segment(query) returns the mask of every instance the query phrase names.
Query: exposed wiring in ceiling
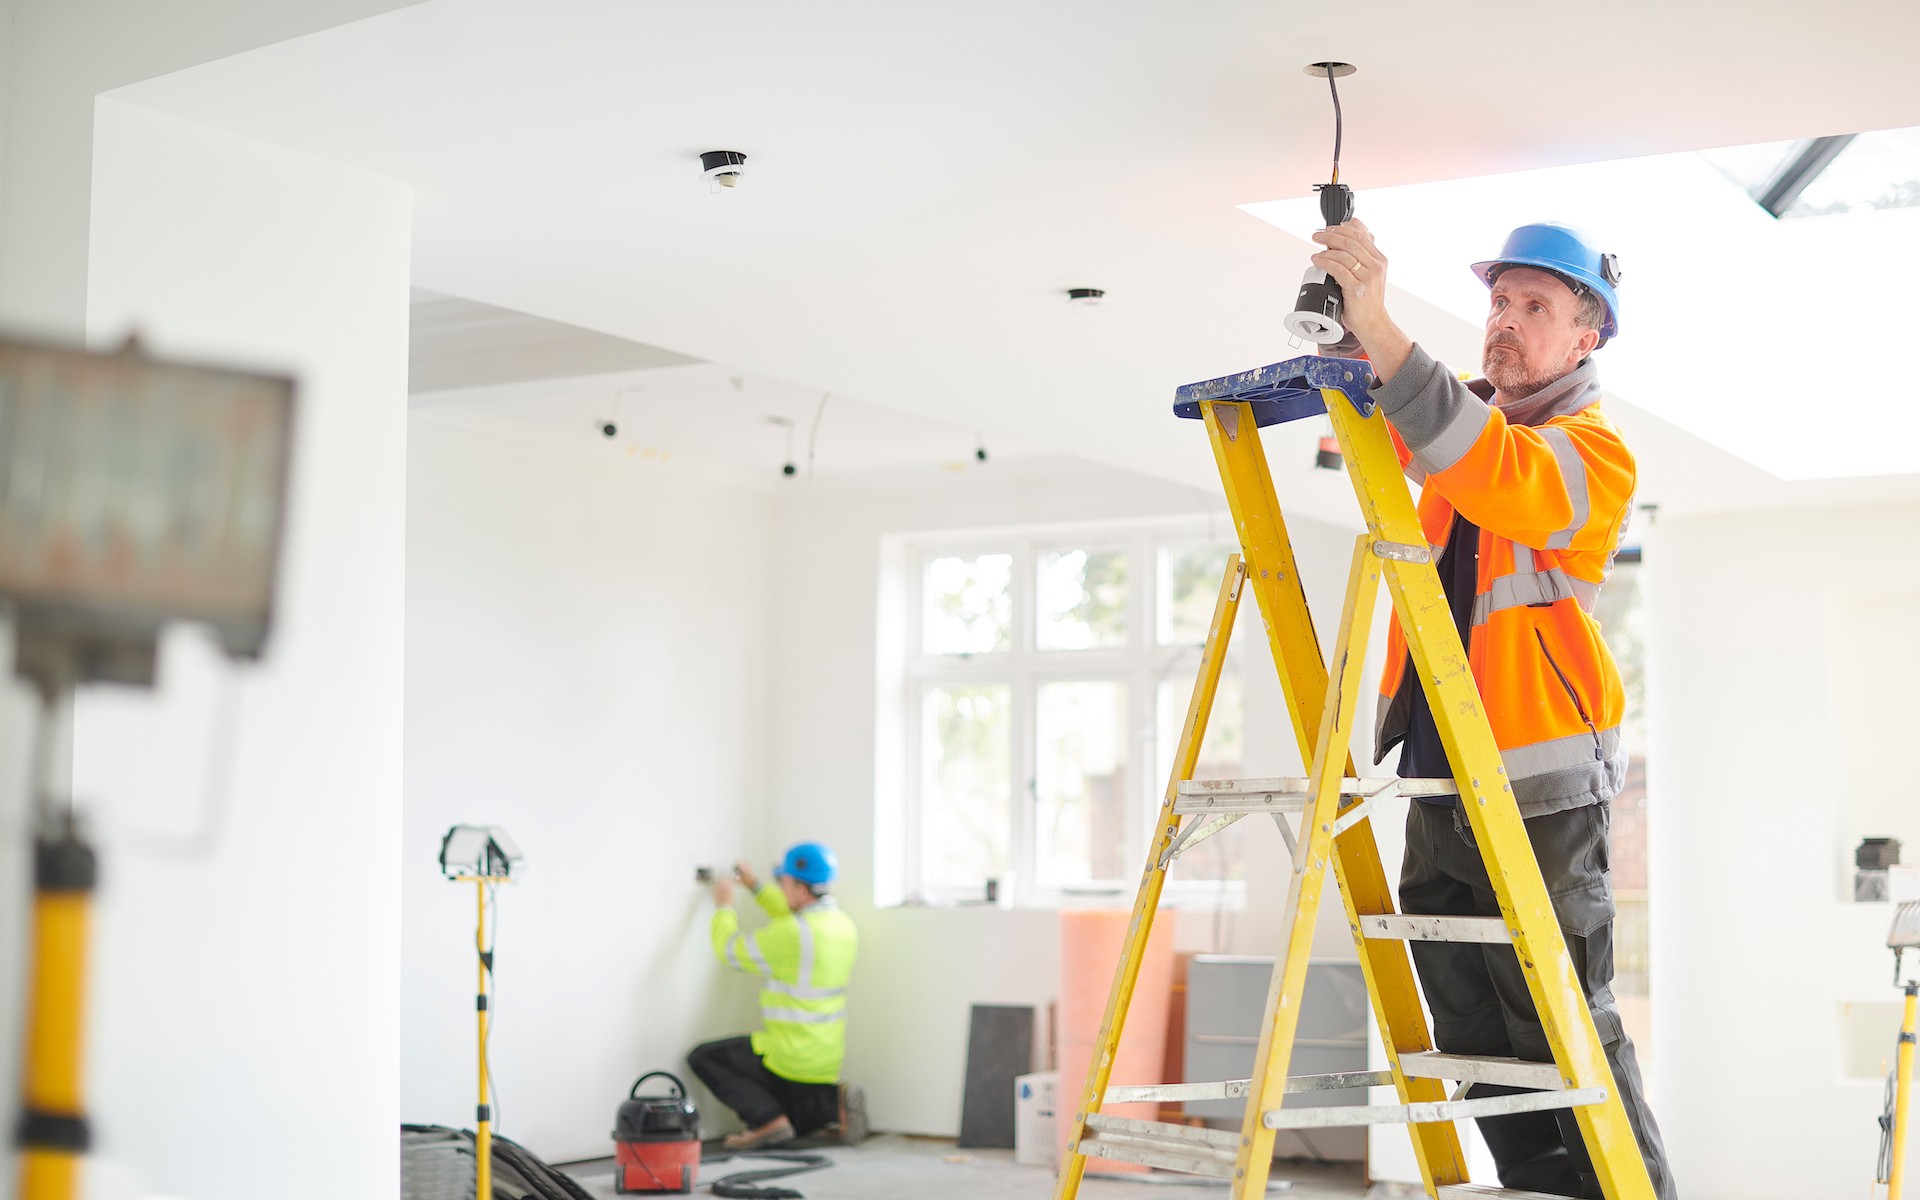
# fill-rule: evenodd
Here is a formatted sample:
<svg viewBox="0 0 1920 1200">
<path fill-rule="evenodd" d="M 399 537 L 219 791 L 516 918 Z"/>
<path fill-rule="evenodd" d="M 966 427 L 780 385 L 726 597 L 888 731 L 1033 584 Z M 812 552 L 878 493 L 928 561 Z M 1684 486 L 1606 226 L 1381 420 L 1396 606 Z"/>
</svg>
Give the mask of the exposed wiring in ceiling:
<svg viewBox="0 0 1920 1200">
<path fill-rule="evenodd" d="M 1331 177 L 1330 183 L 1339 183 L 1339 172 L 1343 127 L 1342 112 L 1337 90 L 1335 70 L 1330 65 L 1326 72 L 1336 119 L 1336 124 Z"/>
<path fill-rule="evenodd" d="M 830 393 L 824 393 L 820 399 L 812 422 L 810 426 L 807 443 L 807 478 L 809 485 L 813 480 L 816 443 L 817 435 L 827 403 L 830 398 Z"/>
</svg>

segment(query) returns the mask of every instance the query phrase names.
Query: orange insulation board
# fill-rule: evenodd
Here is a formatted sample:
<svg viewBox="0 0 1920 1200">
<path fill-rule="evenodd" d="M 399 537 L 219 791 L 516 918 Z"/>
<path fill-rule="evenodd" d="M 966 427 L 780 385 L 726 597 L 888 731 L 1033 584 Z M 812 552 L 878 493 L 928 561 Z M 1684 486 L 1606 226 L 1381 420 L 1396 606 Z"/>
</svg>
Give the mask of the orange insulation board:
<svg viewBox="0 0 1920 1200">
<path fill-rule="evenodd" d="M 1057 1106 L 1058 1145 L 1066 1147 L 1132 914 L 1130 910 L 1070 910 L 1060 913 L 1060 961 L 1058 1045 L 1059 1087 Z M 1169 1082 L 1163 1074 L 1172 994 L 1176 913 L 1171 910 L 1158 911 L 1147 944 L 1110 1079 L 1111 1085 L 1136 1085 Z M 1101 1111 L 1120 1116 L 1154 1120 L 1158 1105 L 1149 1103 L 1104 1106 Z M 1087 1171 L 1140 1172 L 1144 1167 L 1089 1156 Z"/>
</svg>

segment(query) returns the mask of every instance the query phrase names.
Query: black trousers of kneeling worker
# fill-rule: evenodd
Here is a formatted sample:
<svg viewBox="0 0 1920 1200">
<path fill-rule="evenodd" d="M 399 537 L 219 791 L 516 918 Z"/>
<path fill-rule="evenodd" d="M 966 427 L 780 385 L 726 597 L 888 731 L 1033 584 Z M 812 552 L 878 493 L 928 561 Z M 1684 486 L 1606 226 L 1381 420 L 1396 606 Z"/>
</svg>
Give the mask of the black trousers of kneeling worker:
<svg viewBox="0 0 1920 1200">
<path fill-rule="evenodd" d="M 1580 977 L 1625 1111 L 1660 1200 L 1675 1200 L 1676 1194 L 1661 1138 L 1647 1102 L 1632 1043 L 1624 1031 L 1611 987 L 1614 970 L 1612 924 L 1615 913 L 1609 873 L 1610 804 L 1600 803 L 1528 819 L 1525 825 L 1576 971 Z M 1441 1052 L 1552 1061 L 1552 1053 L 1512 946 L 1413 941 L 1412 955 L 1434 1022 L 1435 1044 Z M 1470 828 L 1457 805 L 1440 805 L 1411 801 L 1399 894 L 1403 913 L 1498 917 L 1498 904 Z M 1477 1124 L 1495 1159 L 1503 1187 L 1571 1197 L 1604 1197 L 1572 1112 L 1564 1109 L 1478 1119 Z M 1526 1090 L 1496 1085 L 1473 1085 L 1470 1096 L 1497 1096 Z"/>
<path fill-rule="evenodd" d="M 689 1067 L 722 1104 L 735 1111 L 749 1129 L 757 1128 L 786 1114 L 798 1136 L 806 1136 L 838 1121 L 839 1095 L 837 1084 L 804 1083 L 786 1079 L 772 1072 L 753 1048 L 748 1036 L 721 1039 L 696 1046 L 688 1055 Z"/>
</svg>

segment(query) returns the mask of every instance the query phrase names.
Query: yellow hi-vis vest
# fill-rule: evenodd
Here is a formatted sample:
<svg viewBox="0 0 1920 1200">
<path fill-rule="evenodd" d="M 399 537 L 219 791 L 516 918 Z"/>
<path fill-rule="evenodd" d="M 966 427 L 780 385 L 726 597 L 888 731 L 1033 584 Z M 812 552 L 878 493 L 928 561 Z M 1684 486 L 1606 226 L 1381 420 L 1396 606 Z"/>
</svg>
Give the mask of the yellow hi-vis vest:
<svg viewBox="0 0 1920 1200">
<path fill-rule="evenodd" d="M 796 914 L 790 911 L 779 887 L 769 881 L 755 891 L 755 899 L 771 922 L 753 934 L 740 932 L 738 915 L 730 905 L 716 909 L 710 931 L 715 954 L 731 967 L 762 977 L 760 1001 L 763 1028 L 751 1034 L 752 1047 L 774 1074 L 799 1083 L 837 1083 L 844 1058 L 846 992 L 858 949 L 857 930 L 831 897 L 822 897 Z"/>
</svg>

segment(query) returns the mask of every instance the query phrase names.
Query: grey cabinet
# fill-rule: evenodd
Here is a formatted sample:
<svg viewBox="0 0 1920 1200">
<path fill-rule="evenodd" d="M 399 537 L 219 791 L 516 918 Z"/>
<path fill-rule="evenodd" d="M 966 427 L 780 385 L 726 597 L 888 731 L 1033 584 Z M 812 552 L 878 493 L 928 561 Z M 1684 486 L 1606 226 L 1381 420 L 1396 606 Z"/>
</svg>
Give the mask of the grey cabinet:
<svg viewBox="0 0 1920 1200">
<path fill-rule="evenodd" d="M 1252 1072 L 1273 966 L 1272 957 L 1196 955 L 1189 966 L 1183 1082 L 1247 1079 Z M 1357 962 L 1310 962 L 1289 1075 L 1303 1075 L 1366 1070 L 1367 1061 L 1367 1025 L 1371 1017 L 1364 981 Z M 1364 1128 L 1277 1132 L 1275 1156 L 1344 1161 L 1366 1160 L 1366 1132 Z M 1188 1102 L 1184 1109 L 1218 1127 L 1237 1128 L 1244 1109 L 1240 1100 Z M 1290 1105 L 1365 1104 L 1364 1089 L 1296 1096 Z"/>
</svg>

